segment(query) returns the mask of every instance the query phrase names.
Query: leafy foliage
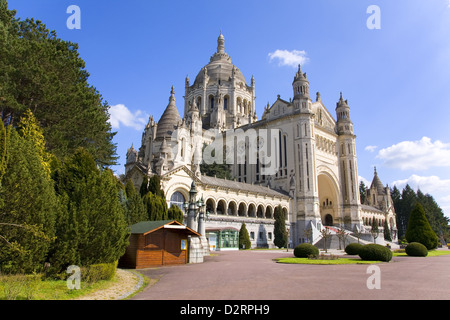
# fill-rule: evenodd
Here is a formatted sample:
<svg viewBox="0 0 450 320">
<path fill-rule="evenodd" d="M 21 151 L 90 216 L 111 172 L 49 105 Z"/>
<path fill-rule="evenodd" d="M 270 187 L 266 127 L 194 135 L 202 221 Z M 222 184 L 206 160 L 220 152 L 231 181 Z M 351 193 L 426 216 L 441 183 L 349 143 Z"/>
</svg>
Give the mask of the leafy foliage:
<svg viewBox="0 0 450 320">
<path fill-rule="evenodd" d="M 392 258 L 392 251 L 386 247 L 383 246 L 378 244 L 368 244 L 359 249 L 359 255 L 362 260 L 377 261 L 382 261 L 389 262 Z"/>
<path fill-rule="evenodd" d="M 251 243 L 248 231 L 244 222 L 241 226 L 239 233 L 239 248 L 242 249 L 250 249 L 251 247 Z"/>
<path fill-rule="evenodd" d="M 428 250 L 435 249 L 438 244 L 438 239 L 436 235 L 432 229 L 428 221 L 423 208 L 420 203 L 416 203 L 412 211 L 411 212 L 407 230 L 405 235 L 406 239 L 409 243 L 414 242 L 418 242 L 424 245 Z"/>
<path fill-rule="evenodd" d="M 304 243 L 297 245 L 294 250 L 294 256 L 298 258 L 307 258 L 312 256 L 315 257 L 319 256 L 319 249 L 313 245 L 308 243 Z"/>
<path fill-rule="evenodd" d="M 345 247 L 345 252 L 349 255 L 358 255 L 360 251 L 363 246 L 362 244 L 358 243 L 351 243 Z"/>
<path fill-rule="evenodd" d="M 58 201 L 55 195 L 52 182 L 44 170 L 37 149 L 32 142 L 19 136 L 16 130 L 12 128 L 7 150 L 8 156 L 7 167 L 2 180 L 2 186 L 0 192 L 2 203 L 0 210 L 0 266 L 2 270 L 14 273 L 29 273 L 41 271 L 49 248 L 54 239 L 55 214 L 59 210 Z"/>
<path fill-rule="evenodd" d="M 410 243 L 406 246 L 405 251 L 409 256 L 414 256 L 425 257 L 428 255 L 428 251 L 426 247 L 422 244 L 417 242 L 414 242 Z"/>
<path fill-rule="evenodd" d="M 449 218 L 445 216 L 442 210 L 431 195 L 423 193 L 420 189 L 416 192 L 407 184 L 401 193 L 396 186 L 391 190 L 391 194 L 397 216 L 397 225 L 399 233 L 399 238 L 404 237 L 407 230 L 411 212 L 417 202 L 421 204 L 425 212 L 426 217 L 435 234 L 440 238 L 442 243 L 450 242 L 450 237 Z"/>
<path fill-rule="evenodd" d="M 73 264 L 84 266 L 102 263 L 111 263 L 119 259 L 125 251 L 128 241 L 129 232 L 124 215 L 123 208 L 119 201 L 116 179 L 110 170 L 99 171 L 93 157 L 85 149 L 79 149 L 54 175 L 58 194 L 64 199 L 65 211 L 59 219 L 63 225 L 57 231 L 57 235 L 61 240 L 53 251 L 53 263 L 62 266 Z M 70 256 L 65 256 L 69 252 Z M 66 258 L 61 261 L 61 257 Z"/>
<path fill-rule="evenodd" d="M 168 219 L 171 220 L 175 220 L 181 223 L 183 223 L 184 218 L 182 210 L 176 205 L 173 205 L 169 208 L 168 213 Z"/>
<path fill-rule="evenodd" d="M 128 225 L 130 226 L 137 223 L 142 221 L 146 221 L 148 217 L 147 212 L 141 197 L 139 193 L 136 191 L 134 186 L 131 180 L 127 180 L 125 187 L 126 194 L 125 207 L 125 214 Z"/>
<path fill-rule="evenodd" d="M 54 31 L 49 31 L 41 21 L 32 19 L 21 20 L 14 17 L 16 12 L 8 9 L 7 1 L 0 0 L 0 69 L 0 111 L 3 121 L 7 124 L 15 125 L 28 110 L 32 111 L 42 128 L 46 143 L 47 151 L 62 159 L 72 154 L 80 147 L 87 149 L 101 165 L 113 165 L 117 159 L 116 154 L 116 147 L 112 141 L 115 134 L 111 132 L 111 126 L 109 122 L 108 106 L 98 91 L 88 84 L 89 73 L 85 69 L 85 63 L 79 56 L 77 44 L 59 39 Z"/>
<path fill-rule="evenodd" d="M 275 208 L 274 213 L 274 217 L 275 221 L 274 226 L 274 243 L 277 247 L 282 248 L 283 248 L 287 247 L 288 241 L 288 237 L 286 229 L 286 225 L 285 222 L 286 218 L 281 206 L 279 206 Z"/>
</svg>

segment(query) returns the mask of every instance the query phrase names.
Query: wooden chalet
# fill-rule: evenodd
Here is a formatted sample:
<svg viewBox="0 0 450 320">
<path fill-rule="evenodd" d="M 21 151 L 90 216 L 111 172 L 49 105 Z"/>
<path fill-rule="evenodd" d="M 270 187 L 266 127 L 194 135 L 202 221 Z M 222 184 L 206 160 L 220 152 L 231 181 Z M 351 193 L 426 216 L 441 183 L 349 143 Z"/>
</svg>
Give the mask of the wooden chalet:
<svg viewBox="0 0 450 320">
<path fill-rule="evenodd" d="M 176 221 L 168 220 L 163 221 L 149 221 L 141 222 L 131 226 L 131 234 L 129 240 L 129 244 L 124 255 L 119 261 L 119 266 L 125 268 L 141 269 L 158 266 L 169 265 L 184 264 L 188 263 L 188 256 L 189 245 L 188 236 L 196 237 L 200 237 L 200 234 L 180 223 Z"/>
</svg>

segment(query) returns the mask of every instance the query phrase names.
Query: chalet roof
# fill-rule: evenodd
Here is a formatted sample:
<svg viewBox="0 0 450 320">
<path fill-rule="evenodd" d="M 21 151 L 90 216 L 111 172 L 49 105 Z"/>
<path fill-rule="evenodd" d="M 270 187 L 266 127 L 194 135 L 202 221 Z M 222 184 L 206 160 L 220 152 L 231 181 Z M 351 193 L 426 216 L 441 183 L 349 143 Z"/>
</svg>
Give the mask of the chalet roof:
<svg viewBox="0 0 450 320">
<path fill-rule="evenodd" d="M 174 220 L 161 220 L 159 221 L 146 221 L 140 222 L 131 226 L 131 234 L 145 234 L 153 232 L 161 228 L 169 228 L 178 229 L 186 231 L 192 235 L 201 236 L 193 230 Z"/>
</svg>

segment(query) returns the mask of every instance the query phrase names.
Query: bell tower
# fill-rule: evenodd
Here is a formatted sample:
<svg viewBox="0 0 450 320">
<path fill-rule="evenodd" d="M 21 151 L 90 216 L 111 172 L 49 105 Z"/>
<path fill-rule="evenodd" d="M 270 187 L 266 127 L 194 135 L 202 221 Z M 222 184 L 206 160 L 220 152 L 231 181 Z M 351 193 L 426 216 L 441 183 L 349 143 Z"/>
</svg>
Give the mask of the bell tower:
<svg viewBox="0 0 450 320">
<path fill-rule="evenodd" d="M 344 222 L 347 228 L 352 228 L 356 225 L 361 225 L 361 219 L 359 214 L 360 200 L 357 163 L 356 146 L 355 140 L 356 140 L 353 129 L 353 124 L 350 117 L 350 108 L 346 99 L 345 101 L 341 92 L 339 102 L 338 100 L 336 108 L 338 141 L 339 147 L 339 166 L 341 182 L 342 197 Z"/>
</svg>

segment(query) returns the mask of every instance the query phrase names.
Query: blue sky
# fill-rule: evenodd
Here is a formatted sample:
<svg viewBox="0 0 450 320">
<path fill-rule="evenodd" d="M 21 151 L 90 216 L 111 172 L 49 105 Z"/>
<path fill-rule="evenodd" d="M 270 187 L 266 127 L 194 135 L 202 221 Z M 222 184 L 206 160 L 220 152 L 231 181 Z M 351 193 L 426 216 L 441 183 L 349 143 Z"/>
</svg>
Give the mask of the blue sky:
<svg viewBox="0 0 450 320">
<path fill-rule="evenodd" d="M 150 115 L 158 120 L 167 105 L 171 86 L 175 86 L 177 105 L 182 115 L 185 76 L 189 75 L 191 82 L 216 50 L 218 36 L 221 29 L 225 37 L 225 50 L 249 82 L 253 74 L 256 81 L 256 111 L 260 119 L 267 103 L 273 104 L 278 94 L 287 101 L 292 95 L 292 83 L 298 61 L 303 62 L 302 70 L 308 74 L 311 96 L 319 90 L 325 105 L 333 115 L 341 91 L 349 103 L 357 140 L 358 168 L 361 179 L 372 181 L 374 165 L 383 183 L 403 188 L 406 183 L 434 196 L 450 218 L 450 2 L 446 0 L 333 0 L 259 1 L 247 0 L 215 1 L 73 0 L 9 0 L 9 7 L 18 11 L 18 18 L 33 17 L 42 21 L 61 38 L 79 43 L 80 53 L 91 76 L 90 81 L 110 104 L 120 164 L 112 169 L 122 174 L 126 151 L 131 145 L 140 146 L 142 130 Z M 66 23 L 70 15 L 66 11 L 71 4 L 81 8 L 81 30 L 69 30 Z M 369 29 L 366 22 L 373 15 L 366 11 L 371 4 L 380 8 L 380 29 Z"/>
</svg>

